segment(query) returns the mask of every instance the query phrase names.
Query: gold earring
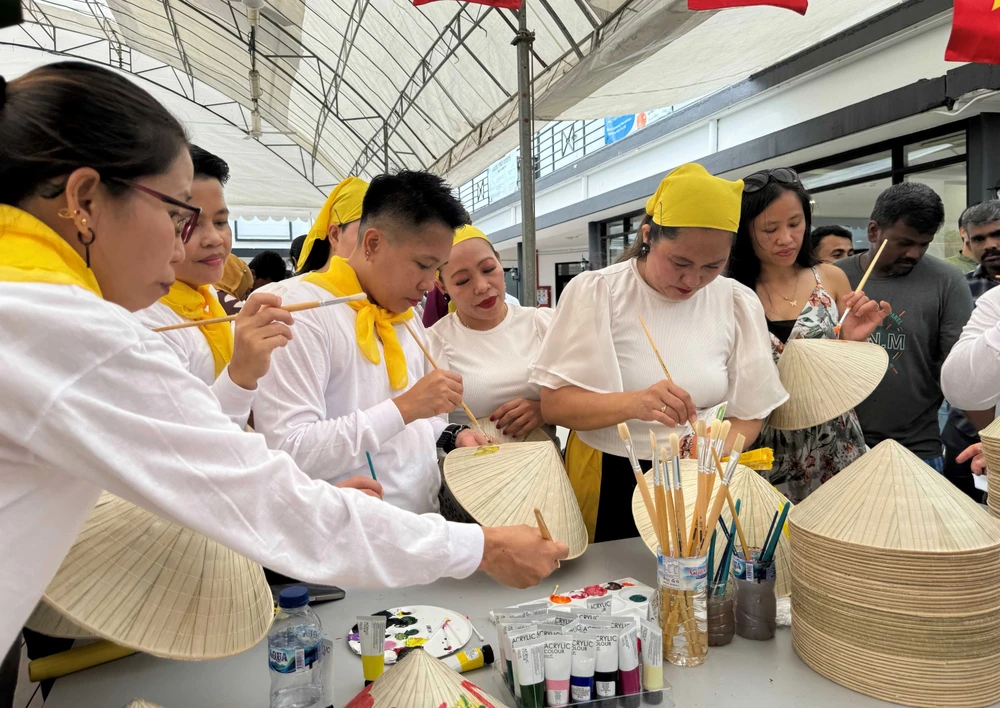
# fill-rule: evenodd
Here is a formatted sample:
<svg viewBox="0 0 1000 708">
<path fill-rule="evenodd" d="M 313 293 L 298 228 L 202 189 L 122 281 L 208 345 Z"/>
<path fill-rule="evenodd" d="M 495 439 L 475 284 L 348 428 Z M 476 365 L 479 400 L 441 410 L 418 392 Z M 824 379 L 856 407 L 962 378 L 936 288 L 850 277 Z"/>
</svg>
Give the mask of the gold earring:
<svg viewBox="0 0 1000 708">
<path fill-rule="evenodd" d="M 68 208 L 62 208 L 56 213 L 62 218 L 67 219 L 71 219 L 79 215 L 80 211 L 78 208 L 71 213 Z"/>
</svg>

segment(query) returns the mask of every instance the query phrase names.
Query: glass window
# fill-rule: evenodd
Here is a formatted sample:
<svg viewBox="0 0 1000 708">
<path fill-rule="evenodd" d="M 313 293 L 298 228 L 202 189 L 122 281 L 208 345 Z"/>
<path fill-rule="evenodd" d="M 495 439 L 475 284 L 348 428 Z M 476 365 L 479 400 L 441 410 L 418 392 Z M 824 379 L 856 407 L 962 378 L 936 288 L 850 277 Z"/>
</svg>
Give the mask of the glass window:
<svg viewBox="0 0 1000 708">
<path fill-rule="evenodd" d="M 870 175 L 890 172 L 892 168 L 891 151 L 885 151 L 837 163 L 833 165 L 800 173 L 801 180 L 806 189 L 811 191 L 827 186 L 863 178 Z"/>
<path fill-rule="evenodd" d="M 867 230 L 873 206 L 878 196 L 892 184 L 891 178 L 887 177 L 860 184 L 811 193 L 814 203 L 812 223 L 814 228 L 819 226 L 838 225 L 851 230 L 854 236 L 854 249 L 863 251 L 869 248 Z"/>
<path fill-rule="evenodd" d="M 616 263 L 623 253 L 626 247 L 626 236 L 607 237 L 606 244 L 606 262 L 610 265 Z"/>
<path fill-rule="evenodd" d="M 236 228 L 237 240 L 242 241 L 258 240 L 263 241 L 290 241 L 292 237 L 291 228 L 291 223 L 286 219 L 276 220 L 269 219 L 263 220 L 255 219 L 251 220 L 237 219 Z M 295 222 L 296 229 L 301 227 L 301 222 Z"/>
<path fill-rule="evenodd" d="M 933 138 L 917 143 L 907 145 L 905 149 L 905 164 L 908 168 L 966 154 L 966 133 L 963 131 L 944 136 Z"/>
<path fill-rule="evenodd" d="M 958 219 L 967 204 L 967 185 L 966 162 L 922 172 L 914 173 L 906 176 L 906 181 L 922 183 L 932 188 L 941 197 L 945 207 L 945 222 L 927 252 L 944 259 L 956 254 L 963 248 L 958 229 Z"/>
</svg>

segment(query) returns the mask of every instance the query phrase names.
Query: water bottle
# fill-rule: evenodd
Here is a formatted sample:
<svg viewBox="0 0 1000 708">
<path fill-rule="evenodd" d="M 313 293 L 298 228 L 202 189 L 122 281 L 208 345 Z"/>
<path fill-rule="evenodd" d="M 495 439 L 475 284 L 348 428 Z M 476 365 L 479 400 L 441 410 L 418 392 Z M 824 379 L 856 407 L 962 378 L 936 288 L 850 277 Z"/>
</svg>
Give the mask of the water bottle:
<svg viewBox="0 0 1000 708">
<path fill-rule="evenodd" d="M 309 596 L 306 587 L 297 586 L 283 589 L 279 597 L 279 608 L 268 635 L 268 648 L 271 683 L 270 696 L 270 708 L 322 708 L 324 695 L 323 652 L 324 637 L 320 620 L 308 605 Z"/>
</svg>

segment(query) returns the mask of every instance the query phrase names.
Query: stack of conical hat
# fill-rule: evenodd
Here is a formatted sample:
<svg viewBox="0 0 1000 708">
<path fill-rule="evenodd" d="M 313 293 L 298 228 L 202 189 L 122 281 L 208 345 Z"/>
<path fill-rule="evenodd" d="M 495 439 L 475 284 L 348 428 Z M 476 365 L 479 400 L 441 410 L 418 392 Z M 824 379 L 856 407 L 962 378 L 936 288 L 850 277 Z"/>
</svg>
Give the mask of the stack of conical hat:
<svg viewBox="0 0 1000 708">
<path fill-rule="evenodd" d="M 754 548 L 759 548 L 765 540 L 775 511 L 779 511 L 788 500 L 758 473 L 742 465 L 738 465 L 731 481 L 730 490 L 733 501 L 741 498 L 740 520 L 748 544 Z M 780 596 L 786 596 L 792 592 L 789 545 L 787 530 L 779 539 L 775 552 L 775 564 L 777 576 L 776 593 Z M 693 460 L 681 460 L 681 472 L 687 518 L 686 527 L 690 528 L 696 500 L 697 480 L 697 462 Z M 657 543 L 656 535 L 637 487 L 633 494 L 632 505 L 633 518 L 643 540 L 652 552 L 656 553 Z M 727 539 L 720 531 L 717 535 L 715 554 L 715 559 L 721 559 Z M 722 506 L 722 518 L 727 527 L 731 526 L 732 518 L 728 503 Z M 645 475 L 649 488 L 653 491 L 653 475 L 652 470 Z M 712 499 L 721 486 L 717 476 Z M 738 538 L 736 548 L 741 548 Z"/>
<path fill-rule="evenodd" d="M 495 441 L 499 443 L 524 442 L 551 442 L 549 436 L 540 428 L 535 428 L 519 438 L 514 438 L 498 429 L 495 422 L 491 421 L 487 416 L 477 421 L 484 432 Z"/>
<path fill-rule="evenodd" d="M 194 660 L 214 659 L 238 654 L 258 643 L 265 636 L 274 616 L 273 598 L 260 565 L 195 532 L 163 519 L 106 492 L 84 523 L 74 543 L 28 624 L 32 629 L 54 636 L 98 636 L 124 647 L 167 658 Z"/>
<path fill-rule="evenodd" d="M 459 448 L 448 454 L 443 466 L 445 480 L 454 497 L 477 522 L 485 526 L 536 525 L 534 509 L 540 509 L 553 539 L 565 542 L 569 548 L 569 559 L 581 556 L 588 546 L 588 535 L 575 494 L 569 482 L 559 451 L 551 441 L 510 443 L 472 448 Z"/>
<path fill-rule="evenodd" d="M 988 495 L 987 504 L 991 514 L 1000 518 L 1000 417 L 979 433 L 987 466 L 987 473 Z"/>
<path fill-rule="evenodd" d="M 355 696 L 344 708 L 417 708 L 465 706 L 469 708 L 508 708 L 505 704 L 490 695 L 457 672 L 428 654 L 422 649 L 418 648 L 410 651 L 375 681 Z"/>
<path fill-rule="evenodd" d="M 767 425 L 778 430 L 796 430 L 811 427 L 837 418 L 863 401 L 875 390 L 887 371 L 888 355 L 882 347 L 872 343 L 822 339 L 796 339 L 788 342 L 778 362 L 779 377 L 790 398 L 770 415 Z M 850 372 L 850 376 L 844 376 L 842 372 Z"/>
<path fill-rule="evenodd" d="M 793 586 L 793 645 L 799 656 L 817 672 L 847 687 L 874 697 L 908 705 L 938 708 L 988 706 L 1000 699 L 1000 524 L 950 482 L 896 442 L 886 440 L 827 482 L 790 513 Z"/>
</svg>

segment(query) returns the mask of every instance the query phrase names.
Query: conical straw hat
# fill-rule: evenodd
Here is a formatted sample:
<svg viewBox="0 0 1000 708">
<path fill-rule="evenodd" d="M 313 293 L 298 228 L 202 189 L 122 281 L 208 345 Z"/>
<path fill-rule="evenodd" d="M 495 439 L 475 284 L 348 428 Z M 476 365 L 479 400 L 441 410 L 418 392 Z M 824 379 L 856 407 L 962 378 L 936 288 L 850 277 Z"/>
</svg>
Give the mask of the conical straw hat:
<svg viewBox="0 0 1000 708">
<path fill-rule="evenodd" d="M 552 442 L 550 437 L 540 428 L 535 428 L 520 438 L 514 438 L 500 431 L 497 427 L 495 422 L 490 421 L 488 416 L 477 421 L 484 432 L 494 440 L 499 443 L 522 442 Z"/>
<path fill-rule="evenodd" d="M 851 410 L 870 395 L 881 381 L 887 370 L 888 356 L 883 348 L 873 343 L 820 339 L 796 339 L 788 342 L 778 362 L 779 377 L 790 398 L 770 415 L 768 425 L 776 430 L 796 430 L 811 427 L 834 419 Z"/>
<path fill-rule="evenodd" d="M 965 494 L 903 446 L 892 440 L 886 440 L 833 477 L 792 510 L 789 516 L 789 524 L 825 539 L 873 548 L 903 551 L 954 553 L 992 548 L 1000 544 L 1000 525 Z"/>
<path fill-rule="evenodd" d="M 775 511 L 779 512 L 787 499 L 758 473 L 742 465 L 738 465 L 731 481 L 730 492 L 734 502 L 741 498 L 740 520 L 748 544 L 754 548 L 760 548 L 765 540 Z M 788 596 L 792 589 L 789 539 L 786 531 L 780 537 L 775 551 L 776 583 L 776 595 Z M 638 488 L 633 493 L 632 508 L 633 518 L 643 540 L 652 552 L 656 553 L 657 539 Z M 693 460 L 680 460 L 687 518 L 686 525 L 689 529 L 694 513 L 697 485 L 697 462 Z M 717 563 L 725 549 L 726 538 L 720 531 L 717 535 L 715 556 Z M 722 518 L 727 527 L 731 526 L 732 518 L 728 503 L 722 506 Z M 645 475 L 649 488 L 653 490 L 653 476 L 651 471 Z M 721 486 L 717 476 L 712 499 Z M 737 537 L 736 548 L 741 548 Z"/>
<path fill-rule="evenodd" d="M 24 625 L 29 629 L 50 637 L 80 639 L 85 638 L 95 638 L 95 634 L 86 630 L 67 618 L 43 599 L 39 601 L 34 611 Z"/>
<path fill-rule="evenodd" d="M 166 658 L 200 660 L 233 656 L 253 646 L 265 636 L 274 615 L 273 597 L 259 565 L 188 529 L 162 519 L 106 492 L 84 523 L 75 542 L 46 591 L 43 599 L 54 609 L 86 631 L 125 647 Z"/>
<path fill-rule="evenodd" d="M 997 418 L 980 433 L 980 437 L 987 467 L 987 474 L 988 492 L 987 503 L 991 514 L 996 517 L 1000 517 L 1000 418 Z"/>
<path fill-rule="evenodd" d="M 388 669 L 384 674 L 354 697 L 345 708 L 424 708 L 440 706 L 457 706 L 507 708 L 507 706 L 420 648 L 408 652 L 404 658 Z"/>
<path fill-rule="evenodd" d="M 798 655 L 817 672 L 847 687 L 875 697 L 916 706 L 979 708 L 1000 700 L 1000 525 L 962 492 L 898 443 L 887 439 L 802 501 L 789 515 L 793 586 L 793 646 Z"/>
<path fill-rule="evenodd" d="M 521 524 L 536 525 L 534 509 L 539 509 L 553 538 L 569 545 L 569 559 L 581 556 L 588 546 L 587 532 L 575 494 L 570 484 L 559 452 L 552 441 L 511 443 L 473 448 L 459 448 L 448 454 L 443 467 L 446 483 L 456 499 L 477 522 L 485 526 L 512 526 Z"/>
</svg>

